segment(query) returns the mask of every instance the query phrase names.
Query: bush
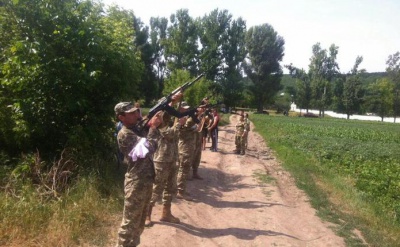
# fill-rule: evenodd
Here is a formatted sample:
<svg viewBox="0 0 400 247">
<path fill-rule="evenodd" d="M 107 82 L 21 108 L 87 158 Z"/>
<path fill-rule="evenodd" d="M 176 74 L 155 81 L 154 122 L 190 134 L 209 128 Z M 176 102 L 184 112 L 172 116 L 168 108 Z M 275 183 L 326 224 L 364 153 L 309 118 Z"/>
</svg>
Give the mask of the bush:
<svg viewBox="0 0 400 247">
<path fill-rule="evenodd" d="M 319 116 L 313 113 L 309 112 L 306 113 L 302 115 L 305 117 L 312 118 L 318 118 Z"/>
</svg>

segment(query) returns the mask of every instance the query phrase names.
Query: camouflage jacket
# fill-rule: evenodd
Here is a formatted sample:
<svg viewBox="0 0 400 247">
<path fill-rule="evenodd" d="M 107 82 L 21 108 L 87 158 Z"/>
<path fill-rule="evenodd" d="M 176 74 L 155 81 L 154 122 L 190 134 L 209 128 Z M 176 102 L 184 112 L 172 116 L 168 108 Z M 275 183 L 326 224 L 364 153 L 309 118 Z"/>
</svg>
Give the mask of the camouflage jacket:
<svg viewBox="0 0 400 247">
<path fill-rule="evenodd" d="M 146 177 L 153 178 L 155 177 L 153 161 L 152 162 L 153 155 L 158 145 L 158 140 L 160 137 L 160 132 L 156 129 L 150 129 L 148 135 L 146 137 L 149 143 L 149 152 L 145 158 L 141 158 L 136 161 L 132 161 L 132 158 L 128 155 L 131 151 L 137 144 L 142 137 L 144 137 L 143 133 L 138 134 L 136 130 L 128 128 L 124 125 L 119 132 L 117 138 L 119 148 L 124 157 L 124 162 L 127 166 L 127 173 L 130 173 L 138 178 L 142 178 Z"/>
<path fill-rule="evenodd" d="M 244 121 L 239 121 L 236 125 L 236 136 L 242 136 L 247 129 L 246 130 L 247 123 Z"/>
<path fill-rule="evenodd" d="M 244 122 L 246 123 L 246 129 L 248 133 L 250 130 L 250 120 L 248 118 L 244 118 Z"/>
<path fill-rule="evenodd" d="M 186 121 L 184 125 L 179 128 L 179 124 L 177 127 L 179 131 L 179 141 L 178 145 L 180 153 L 185 152 L 185 153 L 193 151 L 196 144 L 196 128 L 196 124 L 193 119 L 190 116 Z"/>
<path fill-rule="evenodd" d="M 161 137 L 159 141 L 157 150 L 154 154 L 154 158 L 153 160 L 157 162 L 172 162 L 176 160 L 177 156 L 177 144 L 176 146 L 178 135 L 178 131 L 176 130 L 176 126 L 168 127 L 170 126 L 166 126 L 163 128 L 159 129 Z"/>
</svg>

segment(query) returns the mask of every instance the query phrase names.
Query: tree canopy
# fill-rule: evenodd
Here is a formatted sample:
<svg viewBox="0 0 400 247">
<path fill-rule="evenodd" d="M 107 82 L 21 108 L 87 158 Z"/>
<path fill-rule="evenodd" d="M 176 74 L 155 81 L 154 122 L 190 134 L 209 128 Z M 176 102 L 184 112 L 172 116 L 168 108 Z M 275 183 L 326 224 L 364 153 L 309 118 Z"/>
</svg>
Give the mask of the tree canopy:
<svg viewBox="0 0 400 247">
<path fill-rule="evenodd" d="M 228 108 L 240 105 L 255 108 L 259 111 L 274 105 L 278 94 L 283 90 L 291 95 L 283 101 L 294 100 L 301 108 L 336 109 L 350 114 L 376 110 L 375 104 L 365 102 L 369 100 L 376 102 L 376 93 L 387 86 L 391 91 L 392 109 L 381 114 L 399 115 L 399 52 L 389 56 L 387 63 L 388 84 L 381 81 L 376 86 L 377 77 L 370 78 L 366 87 L 363 69 L 358 69 L 363 57 L 357 58 L 354 70 L 348 73 L 340 74 L 337 59 L 339 47 L 333 44 L 326 51 L 318 42 L 312 47 L 309 71 L 299 70 L 294 65 L 286 66 L 297 81 L 291 88 L 283 88 L 281 81 L 283 74 L 281 62 L 284 56 L 285 41 L 269 23 L 247 28 L 244 18 L 234 19 L 228 10 L 215 9 L 197 18 L 193 18 L 187 9 L 179 9 L 168 17 L 152 17 L 148 26 L 131 10 L 126 10 L 114 5 L 106 9 L 100 2 L 88 0 L 5 0 L 0 6 L 0 52 L 0 152 L 13 157 L 21 153 L 37 151 L 47 157 L 56 157 L 65 147 L 72 147 L 78 150 L 92 150 L 94 143 L 100 150 L 112 144 L 113 108 L 118 101 L 140 101 L 145 107 L 150 107 L 162 96 L 201 73 L 207 74 L 204 79 L 185 92 L 185 100 L 196 106 L 203 97 L 210 96 L 213 102 L 222 101 Z M 279 105 L 285 104 L 280 97 Z"/>
<path fill-rule="evenodd" d="M 132 12 L 111 8 L 108 15 L 104 16 L 101 6 L 90 1 L 79 2 L 74 0 L 58 1 L 47 0 L 41 1 L 19 0 L 21 1 L 8 1 L 2 9 L 3 14 L 1 36 L 6 38 L 1 41 L 2 56 L 1 91 L 2 120 L 11 124 L 2 128 L 2 133 L 12 133 L 3 141 L 10 150 L 31 150 L 38 149 L 43 154 L 56 152 L 66 146 L 75 145 L 79 142 L 86 145 L 93 142 L 93 137 L 102 138 L 95 133 L 104 133 L 110 126 L 110 110 L 118 99 L 127 95 L 138 95 L 139 74 L 143 65 L 134 43 L 133 16 Z"/>
<path fill-rule="evenodd" d="M 284 55 L 284 39 L 278 35 L 271 25 L 267 24 L 263 24 L 263 25 L 252 27 L 246 32 L 246 46 L 248 53 L 247 59 L 244 63 L 244 71 L 254 84 L 250 88 L 250 89 L 254 95 L 257 102 L 257 111 L 262 112 L 263 108 L 266 103 L 271 103 L 273 96 L 281 89 L 280 80 L 283 73 L 280 64 Z"/>
</svg>

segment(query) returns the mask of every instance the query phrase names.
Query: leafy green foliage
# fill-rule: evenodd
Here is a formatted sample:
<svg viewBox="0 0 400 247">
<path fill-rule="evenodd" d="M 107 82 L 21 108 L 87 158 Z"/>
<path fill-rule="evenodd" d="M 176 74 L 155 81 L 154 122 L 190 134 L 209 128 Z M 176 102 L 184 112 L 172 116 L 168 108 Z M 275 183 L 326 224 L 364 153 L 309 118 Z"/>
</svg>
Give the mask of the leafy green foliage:
<svg viewBox="0 0 400 247">
<path fill-rule="evenodd" d="M 279 63 L 282 59 L 284 54 L 284 39 L 275 31 L 271 25 L 267 24 L 251 27 L 246 34 L 246 45 L 249 61 L 244 63 L 244 71 L 254 84 L 249 89 L 254 95 L 258 103 L 257 108 L 257 112 L 262 112 L 263 108 L 266 103 L 272 103 L 273 96 L 281 89 L 280 81 L 282 74 L 282 70 Z"/>
<path fill-rule="evenodd" d="M 203 78 L 202 78 L 194 84 L 189 88 L 183 92 L 184 96 L 183 100 L 187 102 L 190 106 L 195 107 L 199 105 L 201 101 L 204 97 L 208 96 L 208 90 L 210 86 L 210 82 Z M 189 72 L 184 70 L 178 70 L 173 72 L 170 76 L 165 82 L 165 86 L 163 94 L 165 96 L 169 95 L 172 91 L 183 85 L 185 83 L 194 80 L 190 76 Z"/>
<path fill-rule="evenodd" d="M 197 33 L 198 31 L 193 18 L 189 14 L 187 9 L 179 9 L 176 13 L 171 15 L 170 20 L 171 25 L 167 29 L 167 36 L 163 43 L 165 50 L 165 55 L 167 63 L 167 68 L 171 71 L 179 69 L 187 69 L 193 77 L 198 73 L 197 63 L 198 55 Z"/>
<path fill-rule="evenodd" d="M 246 26 L 244 21 L 240 18 L 233 20 L 231 14 L 226 10 L 221 10 L 215 9 L 209 14 L 198 20 L 199 34 L 201 45 L 200 55 L 201 69 L 205 72 L 208 79 L 217 83 L 211 88 L 213 94 L 217 94 L 221 96 L 226 107 L 234 106 L 243 96 L 243 85 L 241 82 L 242 77 L 239 68 L 244 59 L 246 53 L 244 44 L 245 40 Z"/>
<path fill-rule="evenodd" d="M 1 109 L 1 119 L 12 124 L 2 127 L 1 133 L 13 133 L 11 137 L 4 134 L 4 140 L 14 152 L 39 150 L 42 156 L 56 156 L 64 147 L 69 146 L 86 150 L 92 147 L 92 143 L 96 142 L 98 146 L 106 142 L 104 135 L 112 125 L 110 114 L 116 102 L 121 98 L 137 95 L 138 75 L 142 68 L 141 63 L 135 52 L 133 32 L 133 14 L 116 8 L 111 8 L 108 16 L 104 16 L 101 6 L 88 1 L 69 0 L 65 1 L 22 1 L 6 3 L 3 21 L 8 23 L 0 32 L 7 37 L 2 43 L 2 51 L 4 55 L 2 59 L 1 89 L 0 104 L 8 107 Z"/>
<path fill-rule="evenodd" d="M 386 63 L 388 67 L 387 68 L 386 70 L 389 78 L 393 84 L 393 114 L 396 118 L 400 113 L 400 52 L 396 52 L 395 54 L 389 56 L 389 57 Z"/>
<path fill-rule="evenodd" d="M 387 78 L 383 78 L 378 80 L 374 83 L 369 85 L 367 89 L 366 98 L 367 104 L 367 108 L 371 112 L 376 112 L 382 119 L 387 116 L 391 115 L 393 112 L 393 101 L 394 93 L 393 95 L 394 86 Z"/>
<path fill-rule="evenodd" d="M 141 89 L 141 93 L 140 97 L 144 102 L 145 105 L 148 105 L 152 99 L 157 98 L 160 94 L 159 88 L 159 84 L 157 83 L 155 74 L 153 72 L 153 65 L 155 61 L 155 57 L 154 55 L 156 48 L 150 43 L 149 34 L 149 28 L 143 24 L 139 18 L 134 17 L 135 43 L 138 48 L 140 52 L 140 59 L 143 63 L 143 72 L 141 73 L 141 77 L 139 87 L 137 87 Z"/>
</svg>

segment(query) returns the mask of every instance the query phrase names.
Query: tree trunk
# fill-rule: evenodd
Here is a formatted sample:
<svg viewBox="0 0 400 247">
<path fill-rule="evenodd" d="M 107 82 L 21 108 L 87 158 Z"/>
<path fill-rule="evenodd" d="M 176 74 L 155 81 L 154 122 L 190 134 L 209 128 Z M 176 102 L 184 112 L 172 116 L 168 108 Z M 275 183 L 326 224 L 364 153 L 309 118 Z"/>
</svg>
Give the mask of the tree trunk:
<svg viewBox="0 0 400 247">
<path fill-rule="evenodd" d="M 263 113 L 263 105 L 261 104 L 259 104 L 257 108 L 257 112 L 259 113 Z"/>
</svg>

